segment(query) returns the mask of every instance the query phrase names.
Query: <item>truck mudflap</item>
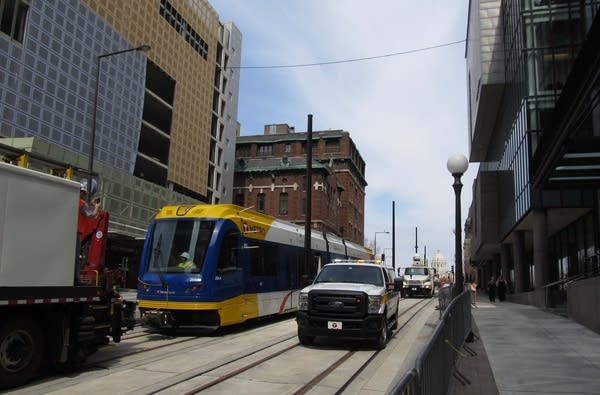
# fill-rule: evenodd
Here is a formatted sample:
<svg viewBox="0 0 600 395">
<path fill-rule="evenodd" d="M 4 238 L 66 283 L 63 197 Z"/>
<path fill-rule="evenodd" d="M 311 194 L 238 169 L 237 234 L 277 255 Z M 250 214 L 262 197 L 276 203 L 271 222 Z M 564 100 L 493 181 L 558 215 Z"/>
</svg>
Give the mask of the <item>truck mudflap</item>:
<svg viewBox="0 0 600 395">
<path fill-rule="evenodd" d="M 360 319 L 342 319 L 329 317 L 315 316 L 309 316 L 306 312 L 298 311 L 296 318 L 298 325 L 298 332 L 299 336 L 311 337 L 322 336 L 340 338 L 365 339 L 372 339 L 377 337 L 381 331 L 384 320 L 384 315 L 370 315 Z"/>
</svg>

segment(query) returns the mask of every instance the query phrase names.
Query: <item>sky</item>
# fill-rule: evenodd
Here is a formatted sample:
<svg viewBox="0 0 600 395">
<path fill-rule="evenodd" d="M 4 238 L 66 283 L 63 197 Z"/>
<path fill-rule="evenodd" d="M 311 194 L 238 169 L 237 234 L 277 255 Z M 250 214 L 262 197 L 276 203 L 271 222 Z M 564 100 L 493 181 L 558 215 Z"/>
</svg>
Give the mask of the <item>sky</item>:
<svg viewBox="0 0 600 395">
<path fill-rule="evenodd" d="M 468 0 L 435 0 L 431 1 L 379 0 L 209 0 L 222 22 L 233 22 L 242 33 L 242 56 L 238 116 L 242 135 L 261 135 L 265 124 L 287 123 L 298 132 L 306 132 L 308 115 L 313 114 L 313 131 L 340 130 L 348 131 L 366 164 L 366 189 L 364 226 L 366 245 L 373 246 L 376 238 L 377 253 L 384 253 L 391 266 L 392 240 L 392 206 L 395 206 L 395 267 L 411 265 L 417 240 L 418 253 L 430 259 L 440 250 L 450 266 L 454 264 L 455 195 L 452 186 L 454 180 L 447 169 L 447 158 L 458 154 L 469 155 L 465 47 Z M 461 180 L 464 186 L 461 194 L 462 228 L 472 200 L 472 184 L 477 172 L 477 163 L 471 163 Z M 306 67 L 274 67 L 328 62 L 337 63 Z M 346 61 L 372 57 L 368 60 Z"/>
</svg>

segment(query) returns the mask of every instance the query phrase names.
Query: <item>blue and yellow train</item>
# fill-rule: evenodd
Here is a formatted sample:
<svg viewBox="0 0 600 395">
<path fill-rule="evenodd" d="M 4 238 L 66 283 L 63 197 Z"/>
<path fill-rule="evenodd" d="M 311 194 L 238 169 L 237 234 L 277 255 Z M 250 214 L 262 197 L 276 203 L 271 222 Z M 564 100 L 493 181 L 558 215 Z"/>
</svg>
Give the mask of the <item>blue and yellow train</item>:
<svg viewBox="0 0 600 395">
<path fill-rule="evenodd" d="M 216 205 L 167 206 L 161 209 L 149 227 L 141 259 L 138 286 L 138 304 L 143 321 L 148 325 L 160 328 L 199 327 L 215 329 L 224 326 L 241 323 L 251 319 L 295 311 L 298 305 L 299 290 L 313 280 L 321 266 L 337 258 L 374 259 L 371 250 L 328 233 L 311 231 L 312 260 L 308 264 L 306 257 L 304 228 L 250 209 L 228 204 Z"/>
</svg>

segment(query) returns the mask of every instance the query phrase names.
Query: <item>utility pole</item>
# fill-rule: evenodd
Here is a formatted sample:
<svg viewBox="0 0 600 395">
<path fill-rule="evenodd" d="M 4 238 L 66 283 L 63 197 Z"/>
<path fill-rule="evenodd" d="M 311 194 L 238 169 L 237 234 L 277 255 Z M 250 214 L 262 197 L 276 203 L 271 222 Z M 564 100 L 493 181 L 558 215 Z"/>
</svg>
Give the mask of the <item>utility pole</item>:
<svg viewBox="0 0 600 395">
<path fill-rule="evenodd" d="M 305 220 L 305 241 L 304 243 L 306 259 L 306 264 L 307 270 L 311 270 L 312 261 L 311 244 L 311 224 L 312 192 L 312 182 L 311 178 L 312 172 L 312 114 L 308 114 L 307 136 L 306 147 L 307 152 L 306 161 L 306 197 Z"/>
</svg>

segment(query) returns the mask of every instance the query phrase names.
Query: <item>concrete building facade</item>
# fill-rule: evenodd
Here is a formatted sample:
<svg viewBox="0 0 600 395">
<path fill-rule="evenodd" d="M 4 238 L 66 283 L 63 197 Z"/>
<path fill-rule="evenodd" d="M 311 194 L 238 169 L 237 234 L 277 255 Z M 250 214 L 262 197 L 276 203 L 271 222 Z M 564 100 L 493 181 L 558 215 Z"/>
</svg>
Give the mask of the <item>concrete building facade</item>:
<svg viewBox="0 0 600 395">
<path fill-rule="evenodd" d="M 240 136 L 237 140 L 234 191 L 234 203 L 241 206 L 250 207 L 282 219 L 302 225 L 305 225 L 306 201 L 306 158 L 307 132 L 297 132 L 287 124 L 265 125 L 264 135 Z M 330 232 L 362 245 L 364 244 L 364 203 L 366 183 L 365 176 L 365 163 L 347 131 L 340 130 L 316 131 L 312 135 L 312 187 L 311 222 L 314 229 Z"/>
<path fill-rule="evenodd" d="M 600 82 L 600 20 L 599 16 L 600 1 L 472 0 L 470 4 L 466 53 L 468 82 L 470 161 L 479 163 L 479 172 L 473 186 L 473 200 L 468 219 L 469 262 L 477 268 L 481 284 L 502 275 L 509 280 L 512 300 L 542 307 L 579 306 L 587 301 L 569 293 L 586 281 L 597 281 L 600 240 L 599 202 L 600 198 L 600 101 L 597 94 Z M 568 308 L 574 319 L 581 309 Z M 597 296 L 586 295 L 596 301 Z"/>
</svg>

